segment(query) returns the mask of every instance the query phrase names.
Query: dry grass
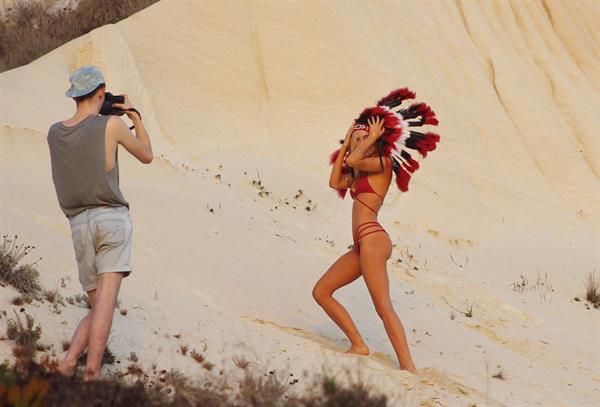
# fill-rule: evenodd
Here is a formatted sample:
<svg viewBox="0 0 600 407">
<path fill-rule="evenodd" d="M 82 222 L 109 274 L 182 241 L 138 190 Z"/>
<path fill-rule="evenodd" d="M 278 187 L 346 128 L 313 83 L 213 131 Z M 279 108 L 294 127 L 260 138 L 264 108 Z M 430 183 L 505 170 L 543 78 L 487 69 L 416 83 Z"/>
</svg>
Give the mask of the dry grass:
<svg viewBox="0 0 600 407">
<path fill-rule="evenodd" d="M 52 50 L 73 39 L 85 34 L 102 25 L 115 23 L 143 9 L 156 2 L 158 0 L 80 0 L 79 4 L 75 10 L 65 9 L 54 12 L 48 12 L 47 7 L 37 2 L 17 0 L 13 15 L 5 21 L 0 22 L 0 72 L 8 70 L 29 63 Z"/>
<path fill-rule="evenodd" d="M 78 294 L 80 295 L 75 295 L 73 298 L 75 303 L 76 303 L 85 307 L 86 308 L 91 309 L 91 304 L 88 296 L 86 295 L 88 294 Z"/>
<path fill-rule="evenodd" d="M 237 356 L 237 355 L 232 358 L 232 359 L 236 367 L 238 367 L 240 369 L 245 370 L 249 368 L 250 364 L 250 363 L 247 359 L 242 356 Z"/>
<path fill-rule="evenodd" d="M 464 306 L 465 307 L 465 311 L 464 309 L 463 314 L 467 317 L 472 318 L 473 316 L 473 309 L 474 303 L 471 301 L 470 303 L 466 298 Z"/>
<path fill-rule="evenodd" d="M 111 365 L 116 362 L 115 361 L 116 359 L 114 355 L 108 346 L 107 345 L 104 351 L 101 363 L 101 365 L 105 365 L 106 364 Z M 84 351 L 79 357 L 77 361 L 77 365 L 80 366 L 85 366 L 87 358 L 87 351 Z"/>
<path fill-rule="evenodd" d="M 40 259 L 30 264 L 18 264 L 36 247 L 18 243 L 18 237 L 16 234 L 12 239 L 5 235 L 0 239 L 0 282 L 8 284 L 15 288 L 19 293 L 37 297 L 41 292 L 41 287 L 39 281 L 39 273 L 35 267 L 36 264 Z"/>
<path fill-rule="evenodd" d="M 388 405 L 385 395 L 373 395 L 367 386 L 359 382 L 354 382 L 348 385 L 341 385 L 329 377 L 312 381 L 302 395 L 289 394 L 290 386 L 287 382 L 287 375 L 283 374 L 280 378 L 272 371 L 267 374 L 259 374 L 246 371 L 243 378 L 231 382 L 223 375 L 214 375 L 205 383 L 195 384 L 181 372 L 177 370 L 144 372 L 138 364 L 133 363 L 127 367 L 124 373 L 109 375 L 103 380 L 91 383 L 82 382 L 79 377 L 67 378 L 52 371 L 46 359 L 39 364 L 34 362 L 27 364 L 27 368 L 19 370 L 6 363 L 0 365 L 0 405 L 8 405 L 8 393 L 17 394 L 24 394 L 26 389 L 30 400 L 38 403 L 25 405 L 41 405 L 51 407 L 89 405 L 92 399 L 95 406 L 118 407 L 152 407 L 201 406 L 212 407 L 257 406 L 312 407 L 322 406 L 335 407 L 357 406 L 364 407 L 384 407 Z"/>
<path fill-rule="evenodd" d="M 286 383 L 277 378 L 272 370 L 267 377 L 254 375 L 249 372 L 247 372 L 239 384 L 238 399 L 245 405 L 256 405 L 260 406 L 265 405 L 271 405 L 272 401 L 275 400 L 281 399 L 286 392 L 287 388 Z"/>
<path fill-rule="evenodd" d="M 190 354 L 193 359 L 200 364 L 202 364 L 205 360 L 205 359 L 204 355 L 195 351 L 192 351 Z"/>
<path fill-rule="evenodd" d="M 594 305 L 595 308 L 600 308 L 600 281 L 595 271 L 589 273 L 586 284 L 586 298 L 590 303 Z"/>
<path fill-rule="evenodd" d="M 34 326 L 35 324 L 34 318 L 30 315 L 24 312 L 25 318 L 25 325 L 21 320 L 18 314 L 14 311 L 15 319 L 8 319 L 7 322 L 6 335 L 10 340 L 14 340 L 16 344 L 15 348 L 13 348 L 13 353 L 17 359 L 17 364 L 20 366 L 24 366 L 32 360 L 39 349 L 45 349 L 37 342 L 40 340 L 42 331 L 40 326 Z"/>
<path fill-rule="evenodd" d="M 11 300 L 11 304 L 15 305 L 16 306 L 21 306 L 25 304 L 30 304 L 33 302 L 34 298 L 30 295 L 25 294 L 21 294 L 21 295 L 16 296 Z"/>
</svg>

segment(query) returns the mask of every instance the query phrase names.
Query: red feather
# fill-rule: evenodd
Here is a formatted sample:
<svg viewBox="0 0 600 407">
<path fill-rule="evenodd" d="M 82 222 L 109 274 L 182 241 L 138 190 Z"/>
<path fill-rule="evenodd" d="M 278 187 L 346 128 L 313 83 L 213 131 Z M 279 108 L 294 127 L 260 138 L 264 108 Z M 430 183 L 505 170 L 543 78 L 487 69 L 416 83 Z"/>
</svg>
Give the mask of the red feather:
<svg viewBox="0 0 600 407">
<path fill-rule="evenodd" d="M 330 164 L 334 164 L 337 159 L 340 152 L 340 149 L 336 149 L 330 156 Z"/>
<path fill-rule="evenodd" d="M 416 95 L 413 91 L 410 90 L 406 87 L 394 90 L 386 96 L 378 101 L 377 105 L 381 106 L 382 105 L 388 105 L 397 100 L 414 99 Z"/>
<path fill-rule="evenodd" d="M 440 140 L 440 136 L 434 133 L 427 132 L 424 137 L 416 142 L 415 146 L 419 152 L 423 157 L 426 157 L 428 152 L 435 150 L 436 144 Z"/>
<path fill-rule="evenodd" d="M 415 160 L 413 158 L 409 157 L 410 158 L 404 158 L 406 162 L 404 166 L 410 173 L 413 173 L 420 168 L 419 163 Z"/>
<path fill-rule="evenodd" d="M 411 178 L 410 174 L 403 169 L 402 166 L 399 166 L 396 172 L 396 183 L 398 187 L 401 191 L 406 192 L 408 191 L 408 184 Z"/>
</svg>

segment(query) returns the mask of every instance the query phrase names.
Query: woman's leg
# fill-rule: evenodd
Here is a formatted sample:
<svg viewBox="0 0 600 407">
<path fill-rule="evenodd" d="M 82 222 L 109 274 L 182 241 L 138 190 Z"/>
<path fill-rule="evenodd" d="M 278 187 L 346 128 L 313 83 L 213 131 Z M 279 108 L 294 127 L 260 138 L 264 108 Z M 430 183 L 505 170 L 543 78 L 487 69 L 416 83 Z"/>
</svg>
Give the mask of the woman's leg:
<svg viewBox="0 0 600 407">
<path fill-rule="evenodd" d="M 333 293 L 338 289 L 354 281 L 361 276 L 359 256 L 355 251 L 349 251 L 338 259 L 318 281 L 313 288 L 313 296 L 317 302 L 337 325 L 341 328 L 352 344 L 347 353 L 353 353 L 365 355 L 369 355 L 369 349 L 359 333 L 357 328 L 347 311 L 338 301 L 333 298 Z"/>
<path fill-rule="evenodd" d="M 77 360 L 88 344 L 89 332 L 89 325 L 91 313 L 91 309 L 86 316 L 79 323 L 74 333 L 70 342 L 68 351 L 62 362 L 57 366 L 57 371 L 62 374 L 69 376 L 73 374 L 76 366 Z M 94 307 L 96 293 L 96 289 L 87 292 L 88 297 L 92 308 Z"/>
<path fill-rule="evenodd" d="M 416 374 L 416 369 L 412 360 L 405 334 L 402 324 L 392 305 L 389 290 L 389 283 L 386 265 L 387 260 L 390 256 L 392 247 L 388 235 L 383 233 L 374 233 L 366 237 L 361 240 L 361 248 L 360 265 L 364 279 L 370 293 L 377 312 L 382 320 L 387 333 L 393 347 L 398 358 L 401 369 L 410 371 Z"/>
</svg>

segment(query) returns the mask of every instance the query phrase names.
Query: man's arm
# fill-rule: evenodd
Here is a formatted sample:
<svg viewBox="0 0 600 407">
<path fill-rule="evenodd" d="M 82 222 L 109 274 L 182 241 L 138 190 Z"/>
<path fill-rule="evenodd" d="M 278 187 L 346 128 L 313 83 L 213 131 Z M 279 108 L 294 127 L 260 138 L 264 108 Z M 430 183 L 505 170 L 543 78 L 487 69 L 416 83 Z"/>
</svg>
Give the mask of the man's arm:
<svg viewBox="0 0 600 407">
<path fill-rule="evenodd" d="M 116 142 L 124 146 L 124 148 L 141 162 L 145 164 L 151 163 L 153 159 L 153 155 L 151 143 L 149 136 L 138 113 L 126 109 L 133 109 L 126 94 L 124 104 L 114 104 L 113 106 L 123 109 L 127 115 L 132 121 L 135 129 L 135 136 L 129 129 L 123 120 L 116 116 L 110 118 L 107 125 L 109 132 L 113 135 Z"/>
</svg>

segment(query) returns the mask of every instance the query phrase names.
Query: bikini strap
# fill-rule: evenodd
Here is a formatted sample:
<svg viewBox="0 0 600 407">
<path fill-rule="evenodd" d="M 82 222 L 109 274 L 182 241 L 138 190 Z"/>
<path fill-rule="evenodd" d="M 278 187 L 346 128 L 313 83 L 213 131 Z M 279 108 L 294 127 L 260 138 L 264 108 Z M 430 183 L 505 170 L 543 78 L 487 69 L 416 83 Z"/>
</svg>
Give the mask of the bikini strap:
<svg viewBox="0 0 600 407">
<path fill-rule="evenodd" d="M 374 213 L 377 214 L 377 211 L 372 208 L 359 198 L 357 194 L 355 198 L 357 200 L 369 209 Z"/>
</svg>

